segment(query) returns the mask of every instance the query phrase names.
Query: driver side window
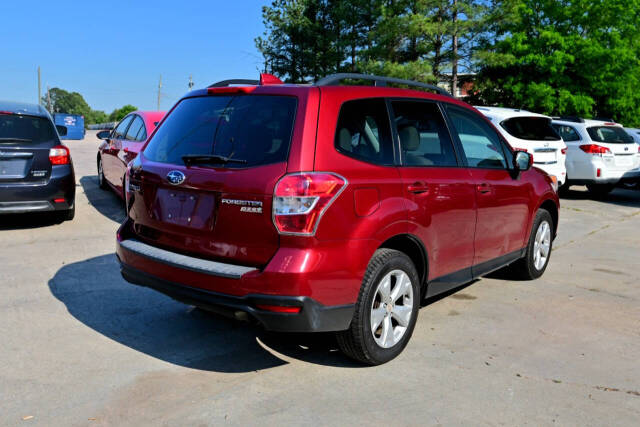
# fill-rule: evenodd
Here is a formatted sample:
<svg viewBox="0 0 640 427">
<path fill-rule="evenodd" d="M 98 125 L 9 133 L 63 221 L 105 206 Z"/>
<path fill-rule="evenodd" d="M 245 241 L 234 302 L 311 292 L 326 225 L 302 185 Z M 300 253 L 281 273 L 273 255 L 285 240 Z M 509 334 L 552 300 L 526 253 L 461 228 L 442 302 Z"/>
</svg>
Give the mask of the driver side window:
<svg viewBox="0 0 640 427">
<path fill-rule="evenodd" d="M 487 169 L 507 169 L 507 162 L 500 138 L 495 131 L 480 118 L 459 108 L 447 106 L 448 113 L 454 128 L 458 135 L 469 167 Z"/>
<path fill-rule="evenodd" d="M 133 117 L 134 116 L 129 116 L 124 119 L 118 125 L 114 130 L 112 138 L 115 139 L 124 139 L 125 137 L 126 131 Z"/>
</svg>

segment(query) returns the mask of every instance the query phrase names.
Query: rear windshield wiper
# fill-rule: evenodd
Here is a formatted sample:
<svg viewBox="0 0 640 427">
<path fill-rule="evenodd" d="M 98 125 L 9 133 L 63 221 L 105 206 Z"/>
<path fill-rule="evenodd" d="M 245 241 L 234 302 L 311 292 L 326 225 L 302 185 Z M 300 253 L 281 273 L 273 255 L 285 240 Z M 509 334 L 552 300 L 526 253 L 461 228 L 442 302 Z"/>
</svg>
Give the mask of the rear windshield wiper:
<svg viewBox="0 0 640 427">
<path fill-rule="evenodd" d="M 19 138 L 10 138 L 2 137 L 1 139 L 0 137 L 0 142 L 10 141 L 13 142 L 29 142 L 33 141 L 31 139 Z"/>
<path fill-rule="evenodd" d="M 241 159 L 236 159 L 223 156 L 219 155 L 209 154 L 191 154 L 182 156 L 182 159 L 187 166 L 198 164 L 216 164 L 237 163 L 246 164 L 248 161 Z"/>
</svg>

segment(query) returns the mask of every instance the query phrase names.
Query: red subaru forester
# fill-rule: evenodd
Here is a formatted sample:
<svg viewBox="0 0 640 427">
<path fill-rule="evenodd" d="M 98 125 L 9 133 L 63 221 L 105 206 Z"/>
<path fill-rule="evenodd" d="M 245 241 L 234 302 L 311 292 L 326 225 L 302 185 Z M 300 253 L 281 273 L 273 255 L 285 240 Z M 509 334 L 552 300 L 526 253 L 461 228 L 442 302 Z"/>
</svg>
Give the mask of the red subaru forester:
<svg viewBox="0 0 640 427">
<path fill-rule="evenodd" d="M 381 364 L 397 356 L 411 338 L 421 301 L 504 267 L 522 278 L 535 279 L 546 270 L 557 229 L 559 202 L 550 176 L 532 167 L 532 157 L 525 152 L 514 152 L 486 118 L 469 105 L 456 100 L 437 87 L 409 81 L 373 76 L 341 74 L 323 78 L 313 85 L 288 85 L 269 75 L 262 75 L 260 81 L 228 80 L 185 95 L 164 118 L 139 156 L 129 165 L 126 198 L 128 218 L 117 233 L 117 254 L 124 278 L 131 283 L 151 287 L 178 300 L 240 319 L 254 318 L 267 329 L 277 331 L 336 331 L 338 344 L 347 355 L 367 364 Z M 340 86 L 344 79 L 374 82 L 375 86 Z M 438 93 L 386 87 L 389 83 L 430 89 Z"/>
</svg>

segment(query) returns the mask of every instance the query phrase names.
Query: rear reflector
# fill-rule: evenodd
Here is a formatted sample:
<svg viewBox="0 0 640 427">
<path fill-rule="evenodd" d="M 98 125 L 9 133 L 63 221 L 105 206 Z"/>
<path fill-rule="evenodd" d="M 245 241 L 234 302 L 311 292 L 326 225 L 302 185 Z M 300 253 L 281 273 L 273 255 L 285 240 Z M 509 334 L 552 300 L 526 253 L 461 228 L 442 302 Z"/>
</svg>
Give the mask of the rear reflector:
<svg viewBox="0 0 640 427">
<path fill-rule="evenodd" d="M 564 155 L 566 155 L 567 151 L 567 148 L 566 147 L 561 149 L 561 153 Z"/>
<path fill-rule="evenodd" d="M 597 170 L 596 176 L 597 174 L 597 177 L 601 177 L 601 170 L 599 167 Z"/>
<path fill-rule="evenodd" d="M 606 147 L 601 146 L 596 144 L 588 144 L 584 145 L 580 145 L 579 148 L 586 153 L 589 154 L 601 155 L 606 154 L 611 154 L 611 151 Z"/>
<path fill-rule="evenodd" d="M 64 165 L 70 163 L 70 156 L 69 151 L 67 147 L 62 145 L 58 145 L 50 149 L 49 154 L 49 158 L 52 165 Z"/>
<path fill-rule="evenodd" d="M 309 236 L 314 234 L 324 213 L 347 185 L 346 179 L 333 173 L 315 172 L 304 172 L 283 176 L 275 186 L 273 208 L 273 220 L 278 232 L 282 234 L 305 235 Z"/>
<path fill-rule="evenodd" d="M 258 309 L 268 311 L 282 313 L 299 313 L 303 307 L 288 306 L 268 305 L 260 304 L 255 305 Z"/>
<path fill-rule="evenodd" d="M 56 203 L 64 203 L 66 200 L 63 198 L 57 198 L 53 200 L 55 204 Z"/>
</svg>

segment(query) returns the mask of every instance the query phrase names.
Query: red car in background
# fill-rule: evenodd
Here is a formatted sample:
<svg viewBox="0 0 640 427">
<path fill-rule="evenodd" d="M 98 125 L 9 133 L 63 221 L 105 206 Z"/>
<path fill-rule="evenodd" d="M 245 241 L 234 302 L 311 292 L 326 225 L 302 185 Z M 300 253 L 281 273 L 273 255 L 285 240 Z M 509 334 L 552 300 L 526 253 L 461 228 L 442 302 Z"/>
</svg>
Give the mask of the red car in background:
<svg viewBox="0 0 640 427">
<path fill-rule="evenodd" d="M 128 163 L 136 157 L 153 131 L 164 116 L 166 112 L 152 111 L 135 111 L 124 117 L 113 130 L 107 130 L 96 133 L 98 138 L 104 140 L 99 147 L 97 158 L 97 165 L 99 184 L 101 189 L 113 188 L 120 197 L 124 198 L 124 178 Z"/>
</svg>

